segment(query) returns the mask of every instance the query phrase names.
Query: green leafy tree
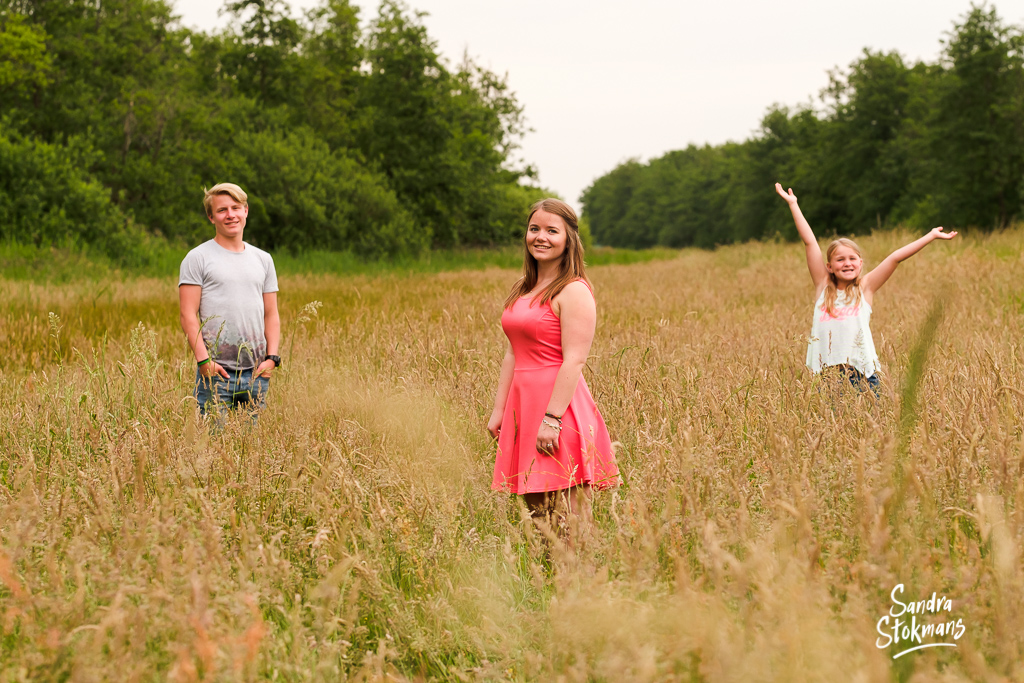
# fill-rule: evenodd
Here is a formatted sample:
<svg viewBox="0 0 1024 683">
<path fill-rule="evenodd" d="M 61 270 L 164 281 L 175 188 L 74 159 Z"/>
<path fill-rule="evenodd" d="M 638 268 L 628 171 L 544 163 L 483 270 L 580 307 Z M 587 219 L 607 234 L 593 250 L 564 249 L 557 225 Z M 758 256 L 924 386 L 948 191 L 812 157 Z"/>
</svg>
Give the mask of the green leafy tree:
<svg viewBox="0 0 1024 683">
<path fill-rule="evenodd" d="M 625 223 L 626 212 L 633 204 L 634 195 L 644 169 L 638 160 L 632 159 L 618 166 L 607 174 L 597 179 L 582 195 L 583 213 L 587 217 L 595 242 L 601 245 L 621 247 L 625 246 L 642 248 L 656 243 L 656 236 L 644 227 Z"/>
<path fill-rule="evenodd" d="M 236 0 L 226 5 L 226 9 L 236 17 L 240 24 L 240 33 L 228 37 L 221 60 L 227 74 L 234 80 L 240 93 L 257 99 L 262 103 L 271 106 L 293 103 L 293 86 L 305 66 L 297 48 L 305 35 L 298 21 L 290 17 L 288 5 L 282 0 Z"/>
<path fill-rule="evenodd" d="M 107 189 L 82 169 L 98 156 L 86 141 L 73 137 L 66 145 L 55 145 L 23 138 L 19 135 L 0 131 L 0 239 L 25 244 L 79 248 L 93 246 L 119 263 L 132 264 L 144 259 L 146 237 L 127 216 L 111 203 Z"/>
<path fill-rule="evenodd" d="M 583 194 L 584 209 L 598 243 L 645 248 L 654 244 L 712 246 L 723 242 L 777 236 L 796 238 L 790 217 L 770 189 L 776 180 L 799 189 L 806 218 L 821 232 L 857 233 L 903 223 L 918 228 L 943 225 L 989 229 L 1004 226 L 1021 216 L 1024 187 L 1024 41 L 1020 28 L 1003 25 L 993 8 L 975 7 L 955 26 L 940 63 L 907 65 L 897 52 L 866 52 L 847 69 L 830 72 L 830 85 L 822 93 L 823 108 L 804 107 L 794 110 L 776 106 L 767 111 L 758 134 L 745 142 L 670 152 L 645 164 L 629 161 L 596 180 Z"/>
<path fill-rule="evenodd" d="M 936 102 L 928 128 L 934 162 L 929 174 L 933 210 L 928 218 L 960 225 L 987 228 L 1006 226 L 1021 210 L 1024 169 L 1024 71 L 1022 61 L 1024 45 L 1020 31 L 1003 26 L 994 8 L 973 8 L 955 31 L 945 50 L 945 72 L 939 84 Z"/>
<path fill-rule="evenodd" d="M 507 186 L 515 183 L 528 172 L 508 168 L 504 165 L 523 130 L 521 109 L 507 89 L 506 82 L 466 60 L 454 74 L 438 58 L 437 49 L 417 14 L 410 14 L 403 4 L 386 0 L 371 28 L 366 53 L 367 77 L 360 90 L 357 141 L 367 161 L 382 171 L 402 201 L 407 203 L 424 231 L 431 235 L 434 246 L 504 242 L 515 232 L 512 210 L 502 201 L 510 195 Z"/>
<path fill-rule="evenodd" d="M 899 199 L 908 190 L 909 174 L 903 149 L 898 143 L 907 116 L 912 84 L 911 71 L 897 52 L 884 53 L 865 50 L 862 58 L 854 62 L 847 73 L 833 72 L 825 96 L 829 110 L 821 130 L 821 151 L 817 172 L 821 175 L 824 185 L 834 189 L 833 193 L 838 201 L 833 219 L 835 229 L 845 233 L 856 233 L 887 224 Z"/>
<path fill-rule="evenodd" d="M 297 19 L 283 0 L 235 0 L 226 8 L 238 19 L 230 30 L 213 35 L 179 28 L 165 0 L 0 0 L 0 120 L 10 134 L 9 165 L 20 164 L 40 178 L 56 172 L 68 186 L 72 166 L 84 185 L 79 195 L 104 194 L 107 208 L 91 212 L 63 210 L 76 218 L 59 237 L 50 219 L 28 211 L 24 203 L 10 199 L 5 214 L 27 239 L 112 240 L 109 210 L 125 225 L 143 226 L 149 234 L 189 244 L 210 235 L 200 200 L 203 188 L 228 179 L 244 185 L 253 199 L 252 238 L 269 247 L 349 249 L 372 257 L 417 252 L 429 245 L 503 243 L 521 231 L 522 203 L 538 191 L 520 183 L 530 169 L 514 169 L 510 158 L 523 129 L 521 109 L 503 80 L 467 60 L 453 71 L 445 66 L 418 16 L 399 3 L 385 2 L 368 29 L 361 28 L 356 8 L 347 0 L 329 0 Z M 24 225 L 37 225 L 38 234 L 24 231 Z"/>
<path fill-rule="evenodd" d="M 51 82 L 52 58 L 46 47 L 46 34 L 40 27 L 31 25 L 24 16 L 6 11 L 0 11 L 0 100 L 6 103 L 5 109 L 9 111 L 19 104 L 24 107 L 36 95 Z"/>
<path fill-rule="evenodd" d="M 310 127 L 333 148 L 355 146 L 354 122 L 357 112 L 357 99 L 363 76 L 360 71 L 363 54 L 358 9 L 345 0 L 328 0 L 325 4 L 308 12 L 310 28 L 301 48 L 303 60 L 295 87 L 300 101 L 294 112 L 299 120 Z"/>
</svg>

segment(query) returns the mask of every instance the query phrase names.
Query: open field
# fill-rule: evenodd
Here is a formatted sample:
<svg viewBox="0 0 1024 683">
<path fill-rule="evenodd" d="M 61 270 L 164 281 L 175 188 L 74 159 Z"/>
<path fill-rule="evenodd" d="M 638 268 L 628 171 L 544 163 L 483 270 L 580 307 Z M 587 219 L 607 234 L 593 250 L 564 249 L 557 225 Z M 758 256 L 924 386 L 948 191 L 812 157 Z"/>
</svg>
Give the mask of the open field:
<svg viewBox="0 0 1024 683">
<path fill-rule="evenodd" d="M 0 280 L 0 681 L 118 681 L 551 680 L 575 681 L 1024 680 L 1024 435 L 1024 230 L 933 245 L 903 265 L 876 298 L 872 329 L 886 372 L 880 399 L 833 391 L 803 368 L 813 294 L 799 245 L 749 244 L 658 261 L 593 268 L 600 320 L 586 377 L 618 445 L 625 486 L 596 497 L 594 526 L 573 553 L 542 540 L 515 499 L 489 491 L 494 448 L 485 432 L 504 342 L 497 318 L 515 270 L 495 269 L 433 274 L 282 277 L 283 366 L 273 380 L 269 409 L 255 430 L 236 419 L 217 437 L 205 431 L 188 396 L 195 370 L 178 327 L 174 279 L 114 280 L 48 286 Z M 889 593 L 902 582 L 905 602 L 945 594 L 953 608 L 924 621 L 963 620 L 963 637 L 894 659 L 902 645 L 877 649 L 876 622 L 893 607 Z M 862 240 L 870 265 L 910 237 L 883 233 Z"/>
</svg>

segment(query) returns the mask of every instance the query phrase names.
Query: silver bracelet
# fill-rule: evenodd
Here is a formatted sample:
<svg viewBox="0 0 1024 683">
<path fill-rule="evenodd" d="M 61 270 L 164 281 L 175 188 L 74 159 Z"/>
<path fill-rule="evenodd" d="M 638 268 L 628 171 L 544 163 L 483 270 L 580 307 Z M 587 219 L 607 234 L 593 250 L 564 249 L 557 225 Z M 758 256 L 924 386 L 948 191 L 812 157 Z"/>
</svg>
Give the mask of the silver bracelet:
<svg viewBox="0 0 1024 683">
<path fill-rule="evenodd" d="M 542 424 L 546 425 L 550 427 L 560 434 L 562 428 L 561 426 L 548 421 L 546 417 L 542 419 Z"/>
</svg>

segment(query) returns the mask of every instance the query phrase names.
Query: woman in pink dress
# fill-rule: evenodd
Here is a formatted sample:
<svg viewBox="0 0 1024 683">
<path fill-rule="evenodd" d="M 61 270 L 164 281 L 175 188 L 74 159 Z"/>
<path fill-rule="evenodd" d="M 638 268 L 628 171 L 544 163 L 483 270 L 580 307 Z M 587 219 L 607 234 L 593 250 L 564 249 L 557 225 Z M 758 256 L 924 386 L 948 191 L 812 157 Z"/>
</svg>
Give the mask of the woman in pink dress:
<svg viewBox="0 0 1024 683">
<path fill-rule="evenodd" d="M 502 364 L 494 408 L 488 423 L 488 432 L 499 439 L 492 488 L 522 495 L 531 510 L 548 510 L 556 501 L 555 492 L 565 492 L 570 513 L 582 512 L 580 496 L 591 490 L 619 485 L 619 476 L 608 431 L 581 373 L 591 348 L 596 322 L 596 304 L 585 271 L 577 216 L 571 207 L 558 199 L 546 199 L 532 205 L 525 237 L 524 276 L 515 283 L 506 301 L 501 323 L 509 342 Z"/>
</svg>

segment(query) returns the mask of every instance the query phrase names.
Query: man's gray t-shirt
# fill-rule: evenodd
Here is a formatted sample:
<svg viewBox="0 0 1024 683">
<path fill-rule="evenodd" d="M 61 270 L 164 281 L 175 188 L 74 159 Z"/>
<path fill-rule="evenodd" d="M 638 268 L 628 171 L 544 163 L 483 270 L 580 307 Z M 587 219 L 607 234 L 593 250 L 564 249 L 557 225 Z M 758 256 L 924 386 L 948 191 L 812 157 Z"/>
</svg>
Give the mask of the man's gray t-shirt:
<svg viewBox="0 0 1024 683">
<path fill-rule="evenodd" d="M 181 263 L 179 285 L 197 285 L 202 288 L 199 315 L 203 337 L 211 357 L 229 371 L 234 371 L 255 368 L 267 354 L 264 321 L 264 307 L 263 294 L 279 291 L 273 258 L 266 252 L 246 243 L 243 252 L 233 252 L 217 244 L 215 240 L 209 240 L 190 251 Z"/>
</svg>

